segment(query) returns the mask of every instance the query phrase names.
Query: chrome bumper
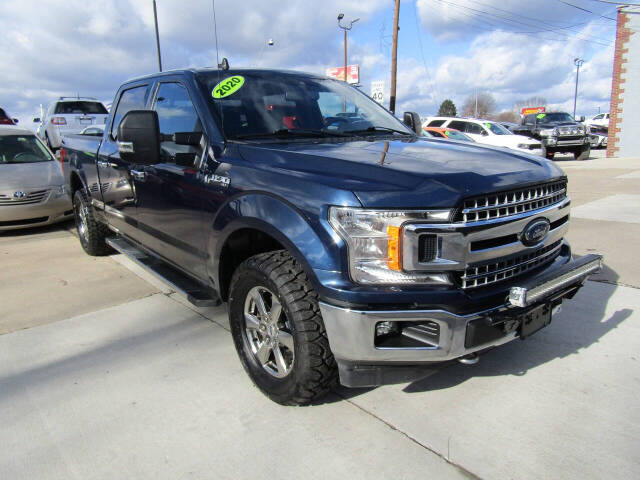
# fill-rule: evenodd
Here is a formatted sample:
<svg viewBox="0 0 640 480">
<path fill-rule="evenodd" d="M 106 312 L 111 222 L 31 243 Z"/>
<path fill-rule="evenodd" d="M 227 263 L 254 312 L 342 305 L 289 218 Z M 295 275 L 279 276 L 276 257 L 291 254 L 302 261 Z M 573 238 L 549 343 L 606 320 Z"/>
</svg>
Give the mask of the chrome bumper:
<svg viewBox="0 0 640 480">
<path fill-rule="evenodd" d="M 510 289 L 508 302 L 491 309 L 466 315 L 459 315 L 443 310 L 395 310 L 375 311 L 357 310 L 339 307 L 321 302 L 320 307 L 332 351 L 337 361 L 358 364 L 383 364 L 390 363 L 413 364 L 445 361 L 458 358 L 480 350 L 506 343 L 518 337 L 517 328 L 501 337 L 469 348 L 465 346 L 467 335 L 467 328 L 470 322 L 480 319 L 514 317 L 523 312 L 521 308 L 544 303 L 553 299 L 559 304 L 564 291 L 574 293 L 584 282 L 589 275 L 599 270 L 602 264 L 602 257 L 598 255 L 590 255 L 568 263 L 547 274 L 543 274 Z M 439 326 L 439 336 L 433 346 L 381 348 L 375 345 L 376 325 L 380 322 L 399 322 L 418 323 L 433 322 Z"/>
</svg>

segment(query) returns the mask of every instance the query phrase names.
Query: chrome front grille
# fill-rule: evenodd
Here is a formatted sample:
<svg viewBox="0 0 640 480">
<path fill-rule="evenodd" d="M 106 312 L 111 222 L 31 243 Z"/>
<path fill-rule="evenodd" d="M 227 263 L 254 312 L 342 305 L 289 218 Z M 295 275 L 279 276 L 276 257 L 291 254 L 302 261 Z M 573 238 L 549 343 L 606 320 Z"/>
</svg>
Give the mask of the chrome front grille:
<svg viewBox="0 0 640 480">
<path fill-rule="evenodd" d="M 471 265 L 467 267 L 462 275 L 458 278 L 460 285 L 463 289 L 470 289 L 485 286 L 517 276 L 536 268 L 547 264 L 554 260 L 559 254 L 562 246 L 562 240 L 558 240 L 553 243 L 528 253 L 504 258 L 495 259 L 481 264 Z"/>
<path fill-rule="evenodd" d="M 564 126 L 560 127 L 557 127 L 558 131 L 559 136 L 578 135 L 582 133 L 580 128 L 577 126 Z"/>
<path fill-rule="evenodd" d="M 508 217 L 544 208 L 562 201 L 566 196 L 566 181 L 558 181 L 514 190 L 475 197 L 465 200 L 461 209 L 457 212 L 455 221 L 467 223 Z"/>
<path fill-rule="evenodd" d="M 45 190 L 40 190 L 28 192 L 24 192 L 25 196 L 17 198 L 12 194 L 0 194 L 0 206 L 14 206 L 20 205 L 40 203 L 45 199 L 47 195 L 49 190 L 43 189 Z"/>
</svg>

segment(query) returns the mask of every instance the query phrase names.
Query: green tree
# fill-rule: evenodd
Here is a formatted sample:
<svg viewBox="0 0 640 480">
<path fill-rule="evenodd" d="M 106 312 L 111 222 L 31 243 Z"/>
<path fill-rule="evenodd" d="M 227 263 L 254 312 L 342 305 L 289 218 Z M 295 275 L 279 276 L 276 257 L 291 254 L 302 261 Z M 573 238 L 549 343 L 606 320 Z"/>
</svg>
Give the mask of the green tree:
<svg viewBox="0 0 640 480">
<path fill-rule="evenodd" d="M 441 104 L 439 108 L 438 115 L 439 116 L 455 117 L 457 114 L 457 110 L 455 105 L 452 100 L 446 98 Z"/>
</svg>

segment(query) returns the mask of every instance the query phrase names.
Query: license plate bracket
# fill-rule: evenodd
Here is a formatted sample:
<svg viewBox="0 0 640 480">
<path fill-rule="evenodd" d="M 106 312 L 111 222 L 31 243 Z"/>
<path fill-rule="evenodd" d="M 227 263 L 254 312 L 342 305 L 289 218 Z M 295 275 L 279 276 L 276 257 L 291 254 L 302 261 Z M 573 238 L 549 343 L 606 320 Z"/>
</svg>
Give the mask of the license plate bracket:
<svg viewBox="0 0 640 480">
<path fill-rule="evenodd" d="M 534 308 L 519 316 L 520 322 L 520 338 L 525 339 L 551 323 L 552 315 L 552 310 L 550 302 Z"/>
</svg>

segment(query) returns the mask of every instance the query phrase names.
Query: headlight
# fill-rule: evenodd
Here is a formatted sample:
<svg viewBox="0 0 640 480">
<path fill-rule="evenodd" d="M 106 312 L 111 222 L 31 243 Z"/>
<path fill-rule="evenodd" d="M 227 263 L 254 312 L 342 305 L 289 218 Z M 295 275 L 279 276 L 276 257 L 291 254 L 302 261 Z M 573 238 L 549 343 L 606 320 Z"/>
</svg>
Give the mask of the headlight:
<svg viewBox="0 0 640 480">
<path fill-rule="evenodd" d="M 528 144 L 524 144 L 522 143 L 517 145 L 517 148 L 522 149 L 529 149 L 529 145 Z"/>
<path fill-rule="evenodd" d="M 543 136 L 556 136 L 557 134 L 557 132 L 555 128 L 553 129 L 545 129 L 540 131 L 540 135 Z"/>
<path fill-rule="evenodd" d="M 417 211 L 389 211 L 342 207 L 329 207 L 329 222 L 336 231 L 347 243 L 351 278 L 357 283 L 366 284 L 448 284 L 449 280 L 446 274 L 439 273 L 433 274 L 402 272 L 402 225 L 408 222 L 447 222 L 450 217 L 450 210 Z"/>
<path fill-rule="evenodd" d="M 64 195 L 66 195 L 66 188 L 65 184 L 60 186 L 54 187 L 52 190 L 52 194 L 54 198 L 58 198 Z"/>
</svg>

